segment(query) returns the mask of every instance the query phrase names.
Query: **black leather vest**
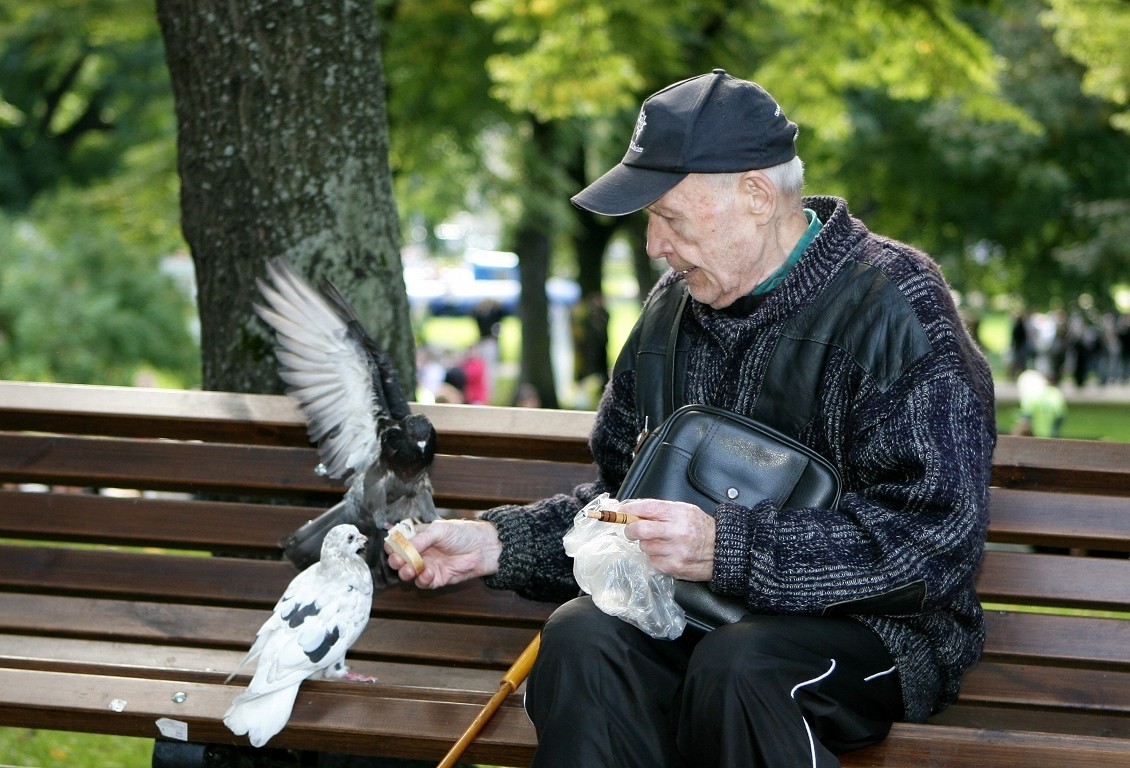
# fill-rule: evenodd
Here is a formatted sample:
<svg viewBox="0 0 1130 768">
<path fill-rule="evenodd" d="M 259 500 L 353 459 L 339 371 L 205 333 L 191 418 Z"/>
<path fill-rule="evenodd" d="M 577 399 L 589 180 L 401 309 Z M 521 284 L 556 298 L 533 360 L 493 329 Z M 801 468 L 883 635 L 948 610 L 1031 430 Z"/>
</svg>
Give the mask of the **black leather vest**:
<svg viewBox="0 0 1130 768">
<path fill-rule="evenodd" d="M 830 356 L 835 348 L 847 351 L 883 392 L 915 361 L 930 351 L 930 343 L 904 296 L 878 268 L 863 262 L 851 262 L 802 310 L 787 320 L 774 350 L 754 410 L 748 415 L 796 438 L 815 414 L 820 395 L 818 389 Z M 617 364 L 616 373 L 635 367 L 637 408 L 652 429 L 684 402 L 684 383 L 689 339 L 680 331 L 683 311 L 689 299 L 685 280 L 675 280 L 652 293 Z"/>
</svg>

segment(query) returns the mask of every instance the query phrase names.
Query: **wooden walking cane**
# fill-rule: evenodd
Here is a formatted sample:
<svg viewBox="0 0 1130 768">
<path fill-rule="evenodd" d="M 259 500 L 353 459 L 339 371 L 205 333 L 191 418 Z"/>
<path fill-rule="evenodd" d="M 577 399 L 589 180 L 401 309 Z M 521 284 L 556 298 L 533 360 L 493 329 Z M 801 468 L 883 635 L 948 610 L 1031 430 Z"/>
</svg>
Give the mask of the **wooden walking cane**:
<svg viewBox="0 0 1130 768">
<path fill-rule="evenodd" d="M 437 768 L 452 768 L 456 762 L 507 697 L 518 688 L 529 673 L 540 648 L 540 634 L 539 632 L 501 679 L 499 688 L 472 723 L 438 765 Z"/>
</svg>

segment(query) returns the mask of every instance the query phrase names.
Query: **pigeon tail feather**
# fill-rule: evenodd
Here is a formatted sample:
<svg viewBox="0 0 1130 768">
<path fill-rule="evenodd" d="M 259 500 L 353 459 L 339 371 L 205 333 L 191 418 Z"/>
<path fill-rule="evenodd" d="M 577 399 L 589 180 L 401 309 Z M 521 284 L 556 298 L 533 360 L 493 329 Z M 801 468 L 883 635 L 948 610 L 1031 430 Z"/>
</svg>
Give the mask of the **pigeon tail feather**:
<svg viewBox="0 0 1130 768">
<path fill-rule="evenodd" d="M 285 557 L 301 571 L 320 560 L 322 545 L 327 533 L 338 524 L 349 523 L 357 525 L 359 529 L 371 528 L 352 511 L 353 507 L 348 497 L 288 535 L 279 542 L 284 551 Z M 370 534 L 362 530 L 365 535 Z"/>
<path fill-rule="evenodd" d="M 289 720 L 299 688 L 298 684 L 261 694 L 257 694 L 247 691 L 237 697 L 224 715 L 223 721 L 235 735 L 247 735 L 251 744 L 256 747 L 261 747 L 271 738 L 281 731 Z"/>
</svg>

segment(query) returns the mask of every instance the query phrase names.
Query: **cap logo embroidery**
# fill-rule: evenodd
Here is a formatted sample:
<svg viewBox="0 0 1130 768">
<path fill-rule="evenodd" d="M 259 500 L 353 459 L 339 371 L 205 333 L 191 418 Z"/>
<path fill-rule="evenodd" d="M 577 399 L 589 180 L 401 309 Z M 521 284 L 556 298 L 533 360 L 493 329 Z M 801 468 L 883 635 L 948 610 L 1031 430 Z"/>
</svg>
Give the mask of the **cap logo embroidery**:
<svg viewBox="0 0 1130 768">
<path fill-rule="evenodd" d="M 647 123 L 644 109 L 641 108 L 629 147 L 632 152 L 641 153 L 645 150 L 637 143 L 640 137 L 643 129 Z"/>
</svg>

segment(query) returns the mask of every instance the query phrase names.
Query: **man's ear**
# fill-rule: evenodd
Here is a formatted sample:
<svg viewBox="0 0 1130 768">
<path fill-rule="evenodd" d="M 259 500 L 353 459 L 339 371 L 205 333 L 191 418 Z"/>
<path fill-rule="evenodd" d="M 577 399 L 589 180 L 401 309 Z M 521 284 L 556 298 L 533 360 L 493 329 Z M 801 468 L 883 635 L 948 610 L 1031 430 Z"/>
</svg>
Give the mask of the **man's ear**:
<svg viewBox="0 0 1130 768">
<path fill-rule="evenodd" d="M 767 223 L 774 218 L 779 200 L 776 188 L 765 174 L 758 170 L 750 170 L 741 175 L 740 182 L 740 189 L 744 200 L 749 212 L 757 218 L 761 224 Z"/>
</svg>

